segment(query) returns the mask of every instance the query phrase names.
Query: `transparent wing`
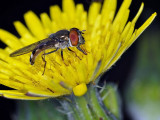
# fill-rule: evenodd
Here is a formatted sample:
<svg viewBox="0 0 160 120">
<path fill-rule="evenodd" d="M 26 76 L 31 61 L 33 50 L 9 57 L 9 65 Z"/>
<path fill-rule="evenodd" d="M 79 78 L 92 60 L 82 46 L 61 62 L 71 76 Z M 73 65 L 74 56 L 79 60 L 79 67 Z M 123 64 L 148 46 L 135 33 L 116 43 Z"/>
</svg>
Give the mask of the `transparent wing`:
<svg viewBox="0 0 160 120">
<path fill-rule="evenodd" d="M 50 40 L 52 39 L 49 38 L 44 39 L 42 40 L 27 46 L 17 50 L 10 54 L 10 57 L 13 57 L 25 54 L 33 51 L 37 46 L 38 45 L 44 43 L 45 43 Z"/>
</svg>

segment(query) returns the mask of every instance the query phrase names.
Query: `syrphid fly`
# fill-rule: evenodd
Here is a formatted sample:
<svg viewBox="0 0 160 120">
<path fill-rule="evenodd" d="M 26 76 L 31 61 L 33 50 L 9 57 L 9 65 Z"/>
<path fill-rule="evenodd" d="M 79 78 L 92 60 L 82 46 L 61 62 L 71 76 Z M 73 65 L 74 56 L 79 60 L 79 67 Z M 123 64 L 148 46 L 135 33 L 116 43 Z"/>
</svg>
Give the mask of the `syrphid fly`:
<svg viewBox="0 0 160 120">
<path fill-rule="evenodd" d="M 63 60 L 63 49 L 67 48 L 70 51 L 74 52 L 68 47 L 75 47 L 84 54 L 87 55 L 87 53 L 83 50 L 80 47 L 80 45 L 85 43 L 84 37 L 82 35 L 84 30 L 80 31 L 80 30 L 76 28 L 72 28 L 69 30 L 62 30 L 58 31 L 55 33 L 51 34 L 48 38 L 44 39 L 32 44 L 17 50 L 9 55 L 11 56 L 9 57 L 14 57 L 25 54 L 31 52 L 32 52 L 31 56 L 30 57 L 30 63 L 32 66 L 35 62 L 36 57 L 43 51 L 44 53 L 42 55 L 42 59 L 45 63 L 44 67 L 44 71 L 45 71 L 46 62 L 45 59 L 45 55 L 50 54 L 57 51 L 57 50 L 61 49 L 61 56 Z M 46 53 L 45 52 L 46 49 L 54 49 L 53 51 Z M 44 72 L 42 73 L 44 74 Z"/>
</svg>

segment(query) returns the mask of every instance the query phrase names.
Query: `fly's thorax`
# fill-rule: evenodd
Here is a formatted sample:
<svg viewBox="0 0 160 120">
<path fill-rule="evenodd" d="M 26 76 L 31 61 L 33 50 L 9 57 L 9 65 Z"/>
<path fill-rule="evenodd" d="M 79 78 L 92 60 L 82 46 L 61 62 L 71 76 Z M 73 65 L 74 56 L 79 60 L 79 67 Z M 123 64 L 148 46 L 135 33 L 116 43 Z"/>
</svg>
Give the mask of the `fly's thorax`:
<svg viewBox="0 0 160 120">
<path fill-rule="evenodd" d="M 70 41 L 60 41 L 58 45 L 59 45 L 59 48 L 63 49 L 67 47 L 70 47 L 69 42 Z"/>
<path fill-rule="evenodd" d="M 68 39 L 69 31 L 67 30 L 61 30 L 55 33 L 53 34 L 55 35 L 50 35 L 54 38 L 56 38 L 61 41 L 68 41 Z"/>
</svg>

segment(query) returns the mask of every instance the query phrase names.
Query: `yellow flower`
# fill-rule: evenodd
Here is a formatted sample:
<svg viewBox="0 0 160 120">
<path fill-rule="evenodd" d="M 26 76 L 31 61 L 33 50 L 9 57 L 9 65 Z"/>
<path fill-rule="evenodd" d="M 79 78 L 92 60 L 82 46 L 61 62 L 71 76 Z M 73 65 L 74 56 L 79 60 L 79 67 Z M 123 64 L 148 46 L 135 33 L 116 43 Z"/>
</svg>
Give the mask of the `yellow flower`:
<svg viewBox="0 0 160 120">
<path fill-rule="evenodd" d="M 27 27 L 26 27 L 19 21 L 14 22 L 15 27 L 21 37 L 19 38 L 8 32 L 0 28 L 0 39 L 8 46 L 4 49 L 0 49 L 0 83 L 6 86 L 13 88 L 13 90 L 0 90 L 0 95 L 7 98 L 18 99 L 22 99 L 33 100 L 50 98 L 64 95 L 68 95 L 72 93 L 77 96 L 81 96 L 85 94 L 87 90 L 87 84 L 95 81 L 98 76 L 99 76 L 111 67 L 139 36 L 151 23 L 155 17 L 156 13 L 152 14 L 142 26 L 138 29 L 134 29 L 135 24 L 141 13 L 143 9 L 144 4 L 142 3 L 139 10 L 137 14 L 132 21 L 126 22 L 128 21 L 129 13 L 130 12 L 129 7 L 131 3 L 131 0 L 124 0 L 117 14 L 115 15 L 117 0 L 105 0 L 101 10 L 101 4 L 96 2 L 92 3 L 89 9 L 88 14 L 84 9 L 82 4 L 74 4 L 73 0 L 63 0 L 62 5 L 62 10 L 56 5 L 50 7 L 50 17 L 45 13 L 40 14 L 40 19 L 31 11 L 27 12 L 24 17 Z M 46 56 L 47 65 L 45 71 L 44 75 L 42 75 L 44 67 L 44 63 L 40 54 L 36 60 L 35 65 L 31 66 L 29 62 L 29 54 L 22 55 L 17 57 L 9 57 L 9 54 L 14 51 L 25 46 L 48 37 L 50 34 L 62 29 L 69 29 L 75 27 L 81 30 L 86 30 L 84 36 L 86 43 L 81 47 L 87 52 L 86 56 L 75 48 L 71 48 L 76 54 L 71 52 L 66 49 L 64 51 L 64 62 L 61 58 L 60 51 L 47 55 Z"/>
</svg>

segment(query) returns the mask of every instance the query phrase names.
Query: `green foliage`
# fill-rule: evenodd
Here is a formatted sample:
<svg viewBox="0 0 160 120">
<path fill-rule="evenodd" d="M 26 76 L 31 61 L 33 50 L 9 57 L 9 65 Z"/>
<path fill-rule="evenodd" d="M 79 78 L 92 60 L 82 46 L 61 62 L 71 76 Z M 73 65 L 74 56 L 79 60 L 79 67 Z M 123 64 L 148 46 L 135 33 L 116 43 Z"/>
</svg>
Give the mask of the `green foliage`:
<svg viewBox="0 0 160 120">
<path fill-rule="evenodd" d="M 120 119 L 121 118 L 121 114 L 120 109 L 121 103 L 119 95 L 117 90 L 117 86 L 113 85 L 114 84 L 110 84 L 105 86 L 104 87 L 100 92 L 102 99 L 105 105 L 109 111 L 113 114 L 118 118 Z"/>
<path fill-rule="evenodd" d="M 129 81 L 133 82 L 129 83 L 128 87 L 126 90 L 126 97 L 128 101 L 129 110 L 132 116 L 137 120 L 141 118 L 142 118 L 146 120 L 157 120 L 160 116 L 160 68 L 160 35 L 158 30 L 157 34 L 154 30 L 154 32 L 147 34 L 140 40 L 140 44 L 138 48 L 138 53 L 134 69 L 131 76 Z"/>
<path fill-rule="evenodd" d="M 63 120 L 67 119 L 65 118 L 65 114 L 63 114 L 57 111 L 58 106 L 55 104 L 58 102 L 51 100 L 43 100 L 41 101 L 19 101 L 18 104 L 17 116 L 16 120 Z"/>
</svg>

